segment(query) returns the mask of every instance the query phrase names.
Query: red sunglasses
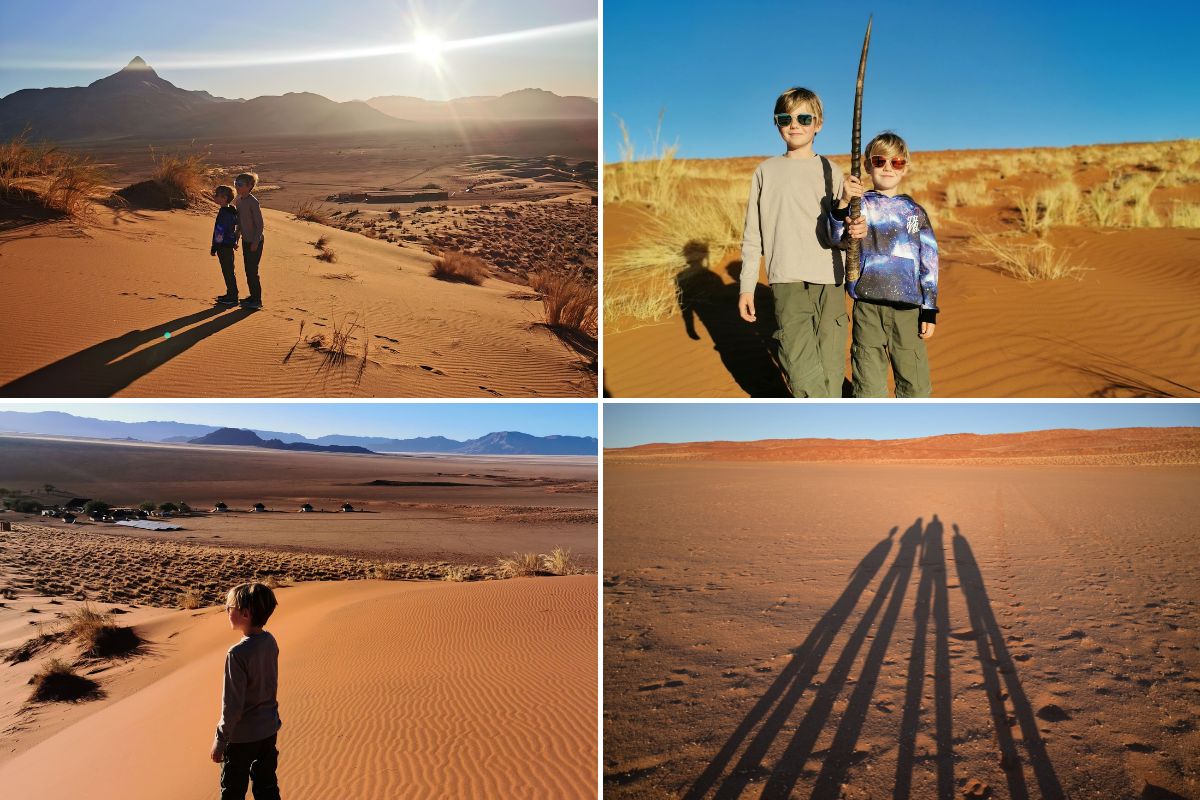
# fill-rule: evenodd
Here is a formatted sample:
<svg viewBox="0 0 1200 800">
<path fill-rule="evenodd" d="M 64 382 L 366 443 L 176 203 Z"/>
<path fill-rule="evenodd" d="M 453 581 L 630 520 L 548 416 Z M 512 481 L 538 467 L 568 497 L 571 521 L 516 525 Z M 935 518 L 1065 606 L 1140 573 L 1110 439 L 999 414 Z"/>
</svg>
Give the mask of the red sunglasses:
<svg viewBox="0 0 1200 800">
<path fill-rule="evenodd" d="M 874 155 L 869 157 L 870 162 L 874 168 L 882 168 L 890 160 L 883 156 Z M 892 167 L 897 170 L 901 170 L 905 168 L 907 163 L 907 159 L 900 157 L 894 157 L 890 159 Z"/>
</svg>

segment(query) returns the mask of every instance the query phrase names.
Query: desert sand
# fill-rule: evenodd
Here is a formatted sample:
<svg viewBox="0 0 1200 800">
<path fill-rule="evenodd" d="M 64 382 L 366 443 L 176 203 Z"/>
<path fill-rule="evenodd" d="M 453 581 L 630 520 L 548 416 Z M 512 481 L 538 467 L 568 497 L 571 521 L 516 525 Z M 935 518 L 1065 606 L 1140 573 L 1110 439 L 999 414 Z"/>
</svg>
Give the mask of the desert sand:
<svg viewBox="0 0 1200 800">
<path fill-rule="evenodd" d="M 1191 798 L 1200 796 L 1200 638 L 1200 543 L 1195 536 L 1197 462 L 1151 467 L 1070 450 L 1053 434 L 1043 443 L 1085 463 L 1020 463 L 990 458 L 986 439 L 951 463 L 812 462 L 792 452 L 754 462 L 724 458 L 716 446 L 704 457 L 627 457 L 631 450 L 606 453 L 605 610 L 604 794 L 615 797 L 1012 798 Z"/>
<path fill-rule="evenodd" d="M 73 525 L 10 513 L 5 517 L 114 536 L 352 556 L 374 560 L 490 564 L 500 555 L 565 547 L 594 568 L 597 551 L 596 459 L 584 457 L 378 455 L 274 451 L 261 448 L 160 444 L 17 436 L 0 438 L 0 487 L 55 487 L 54 495 L 36 495 L 44 504 L 63 503 L 72 498 L 98 499 L 115 506 L 186 501 L 198 514 L 172 519 L 185 530 L 161 534 L 89 521 L 84 517 Z M 219 501 L 228 504 L 228 513 L 207 514 Z M 297 513 L 302 503 L 311 503 L 316 513 Z M 347 501 L 357 509 L 352 514 L 337 511 Z M 266 505 L 267 513 L 249 512 L 258 501 Z"/>
<path fill-rule="evenodd" d="M 940 248 L 939 327 L 927 343 L 935 397 L 1196 397 L 1200 391 L 1199 331 L 1189 298 L 1200 288 L 1200 277 L 1192 268 L 1200 223 L 1200 174 L 1195 163 L 1195 141 L 1057 149 L 915 152 L 902 189 L 929 210 Z M 764 272 L 759 275 L 758 324 L 743 323 L 736 311 L 742 221 L 750 177 L 760 157 L 711 161 L 669 161 L 630 165 L 628 189 L 618 181 L 623 165 L 606 165 L 605 254 L 605 392 L 614 397 L 710 397 L 787 396 L 787 387 L 774 355 L 774 314 Z M 1072 273 L 1038 281 L 1019 278 L 983 245 L 994 244 L 1034 264 L 1044 259 Z M 643 178 L 658 169 L 658 191 Z M 832 161 L 846 172 L 849 157 L 835 156 Z"/>
<path fill-rule="evenodd" d="M 280 781 L 284 794 L 295 797 L 595 797 L 596 749 L 596 596 L 594 575 L 457 584 L 367 581 L 310 583 L 279 590 L 280 606 L 268 626 L 280 643 Z M 135 629 L 147 641 L 146 650 L 130 662 L 96 670 L 106 694 L 100 699 L 34 713 L 44 737 L 21 739 L 10 734 L 0 773 L 7 797 L 208 798 L 217 791 L 218 767 L 207 759 L 219 707 L 224 652 L 236 638 L 219 608 L 192 611 L 140 610 Z M 15 677 L 32 669 L 27 663 L 5 667 L 5 712 L 29 691 Z"/>
</svg>

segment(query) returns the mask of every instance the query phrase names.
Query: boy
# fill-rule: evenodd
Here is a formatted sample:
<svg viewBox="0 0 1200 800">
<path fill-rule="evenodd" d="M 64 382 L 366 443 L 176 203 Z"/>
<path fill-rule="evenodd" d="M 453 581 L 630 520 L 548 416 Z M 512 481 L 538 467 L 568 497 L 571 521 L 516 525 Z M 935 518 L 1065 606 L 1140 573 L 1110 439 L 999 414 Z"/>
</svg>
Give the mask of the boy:
<svg viewBox="0 0 1200 800">
<path fill-rule="evenodd" d="M 938 279 L 938 249 L 929 219 L 923 207 L 897 190 L 907 170 L 909 151 L 904 140 L 893 132 L 883 132 L 866 146 L 864 163 L 875 188 L 864 193 L 860 182 L 848 177 L 842 200 L 831 218 L 831 235 L 834 241 L 841 239 L 845 207 L 851 197 L 860 196 L 862 211 L 870 231 L 862 246 L 862 275 L 848 289 L 853 299 L 852 368 L 854 397 L 887 397 L 887 368 L 890 360 L 897 397 L 922 398 L 932 395 L 925 341 L 933 336 L 936 324 Z"/>
<path fill-rule="evenodd" d="M 774 297 L 781 361 L 795 397 L 840 397 L 844 374 L 846 321 L 841 252 L 827 241 L 827 218 L 843 188 L 843 175 L 826 159 L 813 153 L 813 142 L 823 123 L 823 107 L 818 95 L 804 88 L 792 88 L 780 95 L 775 104 L 774 122 L 787 152 L 761 163 L 754 173 L 745 222 L 740 283 L 739 312 L 746 322 L 756 322 L 754 292 L 758 279 L 760 258 L 765 256 L 768 281 Z M 847 226 L 852 237 L 861 238 L 866 235 L 865 223 L 859 218 Z"/>
<path fill-rule="evenodd" d="M 263 218 L 258 200 L 251 192 L 257 183 L 258 175 L 254 173 L 240 173 L 235 180 L 238 198 L 236 203 L 242 240 L 245 245 L 244 252 L 244 263 L 248 286 L 249 296 L 239 301 L 243 307 L 258 309 L 262 308 L 260 283 L 258 274 L 264 242 L 263 232 L 264 226 Z"/>
<path fill-rule="evenodd" d="M 238 247 L 239 229 L 239 217 L 237 209 L 232 205 L 235 194 L 234 189 L 226 184 L 215 187 L 213 198 L 220 206 L 215 220 L 210 255 L 218 257 L 226 288 L 225 294 L 214 299 L 217 305 L 232 306 L 238 302 L 238 295 L 235 272 L 235 251 Z"/>
<path fill-rule="evenodd" d="M 280 795 L 275 772 L 277 763 L 276 736 L 281 725 L 277 706 L 278 647 L 272 635 L 262 629 L 277 605 L 272 589 L 260 583 L 245 583 L 234 587 L 228 591 L 225 607 L 231 627 L 242 633 L 243 638 L 227 651 L 221 713 L 210 755 L 213 761 L 221 764 L 221 800 L 243 800 L 251 777 L 254 800 L 279 800 Z"/>
</svg>

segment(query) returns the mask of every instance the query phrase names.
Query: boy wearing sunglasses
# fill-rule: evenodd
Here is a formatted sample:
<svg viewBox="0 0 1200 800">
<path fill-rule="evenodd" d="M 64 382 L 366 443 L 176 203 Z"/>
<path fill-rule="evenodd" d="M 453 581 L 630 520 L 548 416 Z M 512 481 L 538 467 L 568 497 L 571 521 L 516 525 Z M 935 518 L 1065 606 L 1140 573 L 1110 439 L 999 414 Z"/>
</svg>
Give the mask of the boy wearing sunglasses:
<svg viewBox="0 0 1200 800">
<path fill-rule="evenodd" d="M 886 397 L 888 366 L 892 367 L 896 397 L 924 398 L 932 395 L 925 341 L 933 336 L 937 315 L 938 267 L 937 243 L 926 210 L 898 189 L 907 169 L 909 151 L 904 140 L 893 132 L 883 132 L 871 140 L 866 147 L 864 161 L 874 188 L 864 193 L 862 184 L 852 176 L 846 179 L 843 196 L 837 210 L 830 216 L 832 240 L 843 239 L 843 221 L 849 200 L 858 195 L 869 232 L 862 244 L 862 272 L 860 278 L 846 287 L 854 299 L 851 354 L 854 397 Z"/>
<path fill-rule="evenodd" d="M 840 397 L 844 374 L 847 317 L 842 286 L 844 275 L 841 250 L 829 240 L 830 216 L 843 189 L 843 173 L 827 159 L 814 153 L 813 142 L 822 125 L 822 102 L 810 89 L 794 88 L 783 93 L 776 101 L 773 121 L 787 151 L 760 164 L 754 173 L 745 221 L 740 282 L 739 313 L 746 322 L 756 322 L 755 295 L 761 258 L 765 258 L 768 283 L 771 287 L 778 326 L 779 357 L 795 397 Z M 854 238 L 865 238 L 866 226 L 861 217 L 842 225 Z"/>
</svg>

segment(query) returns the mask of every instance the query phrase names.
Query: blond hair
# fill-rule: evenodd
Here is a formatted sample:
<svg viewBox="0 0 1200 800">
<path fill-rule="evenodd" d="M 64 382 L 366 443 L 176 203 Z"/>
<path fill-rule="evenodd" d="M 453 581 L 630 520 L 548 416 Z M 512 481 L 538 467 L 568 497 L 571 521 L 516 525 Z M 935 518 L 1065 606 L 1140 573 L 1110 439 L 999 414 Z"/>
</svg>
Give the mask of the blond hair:
<svg viewBox="0 0 1200 800">
<path fill-rule="evenodd" d="M 823 121 L 823 107 L 819 96 L 814 92 L 805 88 L 793 87 L 782 93 L 776 100 L 774 114 L 791 113 L 801 105 L 807 105 L 815 117 L 817 122 Z"/>
<path fill-rule="evenodd" d="M 259 176 L 255 173 L 249 172 L 243 172 L 236 176 L 235 180 L 235 184 L 248 183 L 251 190 L 253 190 L 259 180 Z"/>
<path fill-rule="evenodd" d="M 249 611 L 252 624 L 257 627 L 264 626 L 277 606 L 277 601 L 272 590 L 263 583 L 244 583 L 233 587 L 227 592 L 226 605 L 231 608 Z"/>
<path fill-rule="evenodd" d="M 867 145 L 863 152 L 863 158 L 868 159 L 871 155 L 878 154 L 888 158 L 899 156 L 909 160 L 910 156 L 908 147 L 903 138 L 891 131 L 884 131 L 874 137 Z"/>
</svg>

